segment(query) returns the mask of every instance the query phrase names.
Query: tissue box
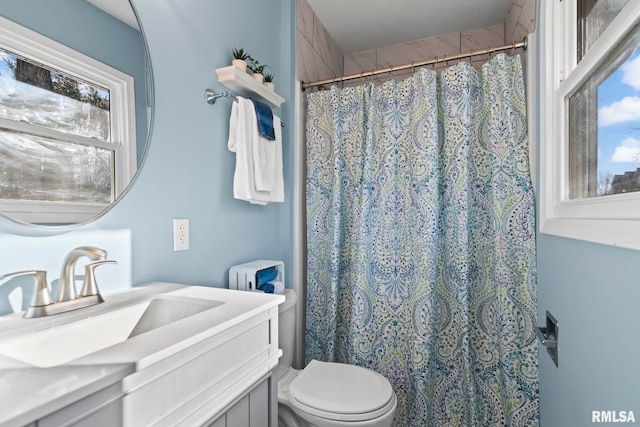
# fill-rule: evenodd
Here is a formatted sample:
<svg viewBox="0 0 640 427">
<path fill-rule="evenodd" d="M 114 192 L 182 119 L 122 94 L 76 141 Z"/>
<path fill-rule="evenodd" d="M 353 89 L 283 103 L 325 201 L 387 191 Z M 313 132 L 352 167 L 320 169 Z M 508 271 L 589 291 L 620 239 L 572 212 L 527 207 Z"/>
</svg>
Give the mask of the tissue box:
<svg viewBox="0 0 640 427">
<path fill-rule="evenodd" d="M 275 280 L 281 281 L 284 285 L 284 264 L 282 261 L 266 260 L 257 260 L 251 262 L 230 267 L 229 272 L 229 289 L 249 291 L 257 291 L 257 281 L 256 276 L 258 271 L 273 267 L 275 267 L 278 272 L 278 276 Z"/>
</svg>

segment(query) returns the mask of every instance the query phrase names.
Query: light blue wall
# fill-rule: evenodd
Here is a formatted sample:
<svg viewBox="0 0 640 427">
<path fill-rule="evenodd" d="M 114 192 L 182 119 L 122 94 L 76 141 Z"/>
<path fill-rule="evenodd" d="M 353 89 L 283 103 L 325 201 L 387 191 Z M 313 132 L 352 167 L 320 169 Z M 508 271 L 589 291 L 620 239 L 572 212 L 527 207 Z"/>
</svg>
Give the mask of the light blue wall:
<svg viewBox="0 0 640 427">
<path fill-rule="evenodd" d="M 538 233 L 537 250 L 539 325 L 544 325 L 547 309 L 555 316 L 560 325 L 559 350 L 559 366 L 555 367 L 545 350 L 541 348 L 539 372 L 540 387 L 541 427 L 568 427 L 594 425 L 591 418 L 593 410 L 616 411 L 634 411 L 636 422 L 640 422 L 640 252 L 547 235 Z"/>
<path fill-rule="evenodd" d="M 549 310 L 560 323 L 559 366 L 555 367 L 543 349 L 540 354 L 540 394 L 542 427 L 591 425 L 591 410 L 634 410 L 636 422 L 640 422 L 640 311 L 640 252 L 610 247 L 540 234 L 538 240 L 539 324 L 543 326 L 545 311 Z"/>
<path fill-rule="evenodd" d="M 85 226 L 81 230 L 129 229 L 132 237 L 133 283 L 140 284 L 155 280 L 224 287 L 228 284 L 228 266 L 256 259 L 282 259 L 290 267 L 292 260 L 292 230 L 293 110 L 295 6 L 292 0 L 238 0 L 223 2 L 204 0 L 134 0 L 149 47 L 155 80 L 155 117 L 150 146 L 142 169 L 133 186 L 118 205 L 95 223 Z M 276 90 L 288 101 L 275 111 L 288 126 L 283 130 L 286 203 L 255 206 L 232 198 L 232 182 L 235 157 L 226 147 L 230 101 L 222 100 L 212 106 L 203 101 L 204 88 L 223 89 L 217 82 L 215 68 L 230 64 L 233 47 L 243 47 L 274 69 Z M 190 218 L 190 250 L 181 252 L 172 252 L 172 218 Z M 1 220 L 0 233 L 32 233 Z M 0 272 L 11 271 L 11 266 L 2 265 L 0 260 Z M 12 250 L 0 245 L 0 252 Z"/>
</svg>

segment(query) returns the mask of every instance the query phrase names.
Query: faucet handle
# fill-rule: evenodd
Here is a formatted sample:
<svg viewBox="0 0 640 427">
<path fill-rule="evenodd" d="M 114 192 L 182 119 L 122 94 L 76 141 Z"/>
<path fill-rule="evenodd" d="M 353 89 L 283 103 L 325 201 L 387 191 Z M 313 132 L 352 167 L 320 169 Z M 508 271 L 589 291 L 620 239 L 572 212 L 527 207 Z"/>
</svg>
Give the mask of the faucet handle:
<svg viewBox="0 0 640 427">
<path fill-rule="evenodd" d="M 34 277 L 36 282 L 35 291 L 33 294 L 30 307 L 40 307 L 49 305 L 53 303 L 49 290 L 46 277 L 46 271 L 38 270 L 26 270 L 7 274 L 0 277 L 0 280 L 15 276 L 30 275 Z"/>
<path fill-rule="evenodd" d="M 80 294 L 81 297 L 92 296 L 100 296 L 94 272 L 95 268 L 101 265 L 108 264 L 117 264 L 117 261 L 113 260 L 102 260 L 87 264 L 85 267 L 85 275 L 83 287 Z"/>
</svg>

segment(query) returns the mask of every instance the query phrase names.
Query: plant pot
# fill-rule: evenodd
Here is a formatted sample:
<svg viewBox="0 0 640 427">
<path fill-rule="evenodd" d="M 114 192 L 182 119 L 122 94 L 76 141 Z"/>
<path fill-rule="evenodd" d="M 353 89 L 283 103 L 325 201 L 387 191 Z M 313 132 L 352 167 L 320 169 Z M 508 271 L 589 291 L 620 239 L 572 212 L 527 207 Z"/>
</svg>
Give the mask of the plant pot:
<svg viewBox="0 0 640 427">
<path fill-rule="evenodd" d="M 275 91 L 275 84 L 272 82 L 264 82 L 263 85 L 268 89 L 272 91 Z"/>
<path fill-rule="evenodd" d="M 247 64 L 245 60 L 238 59 L 234 59 L 233 61 L 232 59 L 232 65 L 244 72 L 246 72 Z"/>
<path fill-rule="evenodd" d="M 264 77 L 263 74 L 253 73 L 252 76 L 258 83 L 262 84 L 263 82 Z"/>
</svg>

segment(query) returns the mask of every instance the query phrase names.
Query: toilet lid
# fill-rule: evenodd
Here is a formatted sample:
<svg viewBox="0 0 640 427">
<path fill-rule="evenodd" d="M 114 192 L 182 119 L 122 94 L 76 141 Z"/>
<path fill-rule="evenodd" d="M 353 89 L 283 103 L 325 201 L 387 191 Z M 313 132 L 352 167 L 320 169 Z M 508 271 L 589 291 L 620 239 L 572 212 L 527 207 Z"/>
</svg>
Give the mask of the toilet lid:
<svg viewBox="0 0 640 427">
<path fill-rule="evenodd" d="M 356 366 L 338 363 L 331 363 L 312 360 L 292 382 L 289 387 L 291 396 L 298 402 L 308 407 L 327 413 L 351 415 L 370 413 L 387 406 L 392 399 L 393 391 L 390 383 L 385 377 L 371 370 Z"/>
</svg>

